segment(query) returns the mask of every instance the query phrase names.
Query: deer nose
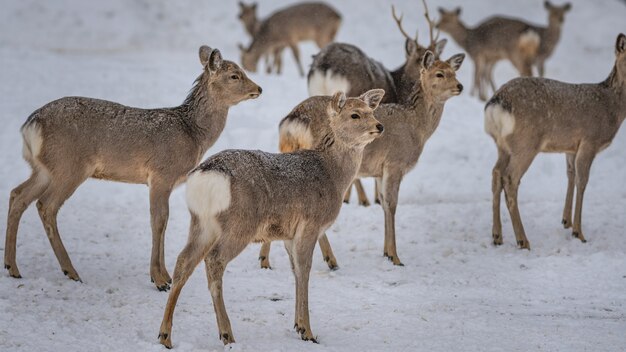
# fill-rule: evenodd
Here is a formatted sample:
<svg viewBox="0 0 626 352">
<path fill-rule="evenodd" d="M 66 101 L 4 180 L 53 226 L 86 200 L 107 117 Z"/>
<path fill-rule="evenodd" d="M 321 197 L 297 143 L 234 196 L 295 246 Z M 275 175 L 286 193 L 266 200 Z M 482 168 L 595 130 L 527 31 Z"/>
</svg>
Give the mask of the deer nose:
<svg viewBox="0 0 626 352">
<path fill-rule="evenodd" d="M 379 122 L 376 126 L 377 130 L 381 133 L 383 132 L 384 128 L 385 127 L 381 124 Z"/>
<path fill-rule="evenodd" d="M 457 86 L 457 87 L 460 93 L 461 92 L 463 91 L 463 85 L 459 83 Z"/>
<path fill-rule="evenodd" d="M 262 93 L 262 89 L 259 85 L 258 87 L 258 93 L 261 94 Z"/>
</svg>

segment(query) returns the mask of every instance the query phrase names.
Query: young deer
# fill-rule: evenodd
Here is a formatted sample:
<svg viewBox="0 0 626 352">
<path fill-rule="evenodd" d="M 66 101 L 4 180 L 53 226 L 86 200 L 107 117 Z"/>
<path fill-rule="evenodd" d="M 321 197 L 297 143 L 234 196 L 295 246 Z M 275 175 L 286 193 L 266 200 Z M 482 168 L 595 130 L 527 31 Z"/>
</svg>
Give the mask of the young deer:
<svg viewBox="0 0 626 352">
<path fill-rule="evenodd" d="M 238 4 L 240 8 L 240 12 L 238 17 L 243 24 L 247 33 L 253 38 L 260 28 L 261 22 L 258 18 L 256 12 L 258 4 L 256 2 L 249 5 L 240 1 Z M 282 69 L 282 55 L 283 47 L 277 47 L 273 53 L 273 62 L 270 63 L 271 57 L 270 53 L 263 54 L 265 61 L 266 67 L 266 71 L 269 75 L 274 68 L 277 74 L 280 74 Z"/>
<path fill-rule="evenodd" d="M 171 331 L 174 309 L 181 290 L 197 265 L 204 258 L 209 287 L 216 315 L 220 338 L 224 344 L 235 342 L 224 304 L 222 289 L 222 277 L 227 264 L 251 242 L 283 240 L 289 256 L 296 283 L 295 327 L 303 340 L 316 340 L 310 328 L 308 302 L 308 284 L 313 252 L 316 241 L 335 220 L 340 210 L 343 195 L 359 168 L 364 147 L 382 133 L 383 127 L 374 117 L 373 112 L 385 93 L 382 89 L 367 91 L 358 98 L 346 98 L 342 92 L 330 97 L 313 97 L 302 104 L 314 104 L 330 123 L 330 128 L 315 150 L 303 150 L 292 153 L 272 154 L 259 151 L 227 150 L 210 157 L 191 172 L 187 185 L 187 201 L 191 216 L 191 222 L 188 242 L 177 259 L 172 288 L 165 309 L 159 335 L 160 343 L 171 349 Z"/>
<path fill-rule="evenodd" d="M 581 224 L 583 197 L 592 162 L 597 153 L 609 146 L 626 116 L 626 36 L 620 33 L 616 42 L 616 60 L 613 68 L 607 79 L 597 84 L 570 84 L 542 78 L 518 78 L 507 83 L 490 99 L 485 108 L 485 130 L 494 140 L 498 149 L 498 159 L 493 169 L 493 241 L 495 245 L 502 245 L 502 227 L 500 217 L 500 199 L 503 188 L 518 246 L 522 248 L 530 248 L 522 223 L 517 202 L 518 187 L 521 179 L 536 155 L 541 152 L 566 152 L 568 184 L 562 223 L 566 229 L 573 225 L 573 236 L 586 243 Z M 576 189 L 575 217 L 572 225 L 571 217 L 574 185 Z"/>
<path fill-rule="evenodd" d="M 433 51 L 438 59 L 447 41 L 445 39 L 438 41 L 438 35 L 434 35 L 434 23 L 430 18 L 425 1 L 423 1 L 426 19 L 429 25 L 430 44 L 424 48 L 418 43 L 417 36 L 412 39 L 402 27 L 402 16 L 398 17 L 395 13 L 395 9 L 392 5 L 392 15 L 400 31 L 406 39 L 405 44 L 405 63 L 394 71 L 390 71 L 379 62 L 369 57 L 358 48 L 350 44 L 338 43 L 330 44 L 315 56 L 308 75 L 308 88 L 310 96 L 321 95 L 331 95 L 338 91 L 343 91 L 349 96 L 357 96 L 370 89 L 379 88 L 384 89 L 386 93 L 383 103 L 396 103 L 405 101 L 410 94 L 415 84 L 419 79 L 419 72 L 423 55 L 428 50 Z M 370 204 L 359 179 L 354 182 L 358 194 L 359 204 L 366 206 Z M 349 188 L 344 200 L 348 204 L 351 193 Z"/>
<path fill-rule="evenodd" d="M 405 104 L 383 104 L 376 110 L 376 116 L 385 126 L 385 134 L 367 146 L 363 154 L 363 159 L 357 176 L 362 177 L 375 177 L 385 217 L 385 230 L 384 253 L 395 265 L 402 265 L 397 253 L 395 238 L 395 215 L 400 184 L 404 175 L 410 171 L 416 164 L 425 144 L 439 124 L 445 103 L 450 97 L 460 94 L 463 88 L 456 78 L 456 72 L 461 66 L 465 54 L 456 54 L 446 61 L 436 60 L 433 52 L 427 51 L 423 58 L 420 79 L 415 88 L 412 95 Z M 281 121 L 279 134 L 281 145 L 294 145 L 300 147 L 314 146 L 319 144 L 324 133 L 328 128 L 328 121 L 318 107 L 312 104 L 305 104 Z M 320 248 L 325 259 L 331 257 L 334 261 L 327 238 L 323 235 L 320 239 Z"/>
<path fill-rule="evenodd" d="M 196 165 L 224 128 L 229 107 L 242 101 L 260 96 L 261 88 L 249 79 L 235 63 L 223 60 L 218 50 L 203 46 L 198 51 L 203 70 L 185 101 L 179 107 L 156 109 L 140 109 L 102 100 L 80 97 L 66 97 L 47 104 L 33 113 L 21 128 L 24 142 L 23 155 L 32 168 L 31 177 L 11 192 L 8 215 L 4 261 L 11 277 L 21 278 L 16 262 L 16 240 L 20 218 L 27 207 L 36 199 L 40 217 L 55 254 L 65 275 L 74 280 L 80 280 L 63 245 L 57 226 L 57 214 L 61 206 L 86 179 L 91 177 L 122 182 L 147 184 L 150 189 L 150 210 L 153 241 L 150 269 L 150 276 L 159 290 L 168 290 L 170 279 L 164 261 L 164 238 L 169 212 L 168 200 L 172 189 L 186 180 L 186 174 Z"/>
<path fill-rule="evenodd" d="M 533 26 L 539 34 L 540 40 L 540 44 L 536 58 L 532 66 L 536 66 L 540 77 L 543 77 L 545 71 L 544 66 L 545 62 L 552 54 L 560 39 L 562 25 L 563 25 L 565 13 L 571 10 L 572 5 L 569 3 L 559 6 L 552 5 L 549 1 L 545 1 L 544 6 L 548 12 L 548 27 Z"/>
<path fill-rule="evenodd" d="M 471 92 L 472 96 L 477 92 L 481 100 L 487 100 L 487 82 L 495 92 L 495 84 L 491 78 L 491 71 L 499 60 L 508 59 L 522 76 L 532 76 L 532 66 L 535 61 L 540 47 L 541 39 L 538 29 L 520 20 L 502 17 L 491 17 L 473 28 L 469 28 L 460 20 L 461 8 L 450 11 L 439 8 L 441 18 L 436 28 L 448 33 L 468 54 L 474 62 L 474 80 Z"/>
<path fill-rule="evenodd" d="M 248 71 L 255 72 L 259 58 L 269 53 L 275 53 L 285 47 L 290 47 L 297 63 L 300 75 L 304 77 L 304 71 L 301 64 L 299 50 L 297 45 L 299 41 L 313 40 L 320 49 L 333 41 L 341 22 L 341 16 L 329 6 L 320 2 L 311 2 L 294 5 L 278 11 L 274 13 L 260 23 L 258 30 L 254 33 L 252 42 L 247 49 L 240 45 L 242 66 Z M 279 58 L 277 69 L 280 73 L 281 62 Z"/>
</svg>

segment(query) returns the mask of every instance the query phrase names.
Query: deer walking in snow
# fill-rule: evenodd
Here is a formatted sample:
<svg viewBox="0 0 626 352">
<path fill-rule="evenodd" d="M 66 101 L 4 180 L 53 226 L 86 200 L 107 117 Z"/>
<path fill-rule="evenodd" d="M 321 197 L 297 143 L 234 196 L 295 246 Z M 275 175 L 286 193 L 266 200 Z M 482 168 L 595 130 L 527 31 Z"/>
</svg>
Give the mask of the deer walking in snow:
<svg viewBox="0 0 626 352">
<path fill-rule="evenodd" d="M 301 41 L 313 40 L 317 45 L 321 49 L 333 41 L 341 23 L 341 16 L 330 6 L 321 2 L 308 2 L 291 6 L 275 12 L 257 25 L 258 27 L 253 35 L 253 39 L 248 49 L 240 45 L 242 66 L 250 72 L 256 72 L 258 60 L 263 56 L 273 53 L 278 62 L 275 61 L 277 73 L 281 73 L 282 61 L 279 54 L 285 46 L 290 48 L 297 63 L 300 75 L 304 77 L 304 71 L 301 63 L 299 50 L 297 45 Z"/>
<path fill-rule="evenodd" d="M 24 142 L 23 155 L 32 168 L 31 176 L 11 192 L 7 224 L 4 261 L 11 277 L 21 278 L 16 262 L 16 243 L 19 221 L 26 208 L 36 199 L 40 217 L 55 254 L 65 275 L 74 280 L 80 280 L 61 240 L 57 225 L 57 213 L 63 204 L 86 179 L 93 178 L 148 185 L 150 189 L 150 209 L 152 234 L 151 277 L 158 290 L 167 290 L 171 281 L 164 262 L 164 238 L 169 212 L 169 197 L 173 188 L 185 181 L 187 173 L 200 161 L 203 155 L 213 144 L 224 128 L 229 108 L 244 100 L 259 97 L 262 89 L 249 79 L 235 63 L 223 60 L 218 50 L 203 46 L 198 51 L 203 70 L 183 104 L 174 108 L 151 109 L 134 108 L 108 101 L 81 97 L 66 97 L 47 104 L 33 113 L 21 128 Z"/>
<path fill-rule="evenodd" d="M 492 189 L 493 193 L 493 244 L 502 245 L 502 227 L 500 217 L 500 204 L 501 194 L 504 189 L 506 204 L 510 215 L 518 246 L 529 249 L 530 245 L 523 227 L 517 201 L 519 182 L 536 155 L 541 152 L 557 152 L 566 153 L 568 184 L 562 223 L 565 228 L 573 227 L 572 235 L 586 243 L 582 228 L 582 202 L 592 163 L 597 153 L 609 146 L 626 116 L 626 36 L 620 33 L 615 44 L 616 59 L 614 66 L 607 79 L 597 84 L 571 84 L 543 78 L 521 78 L 515 79 L 502 86 L 485 106 L 485 131 L 493 138 L 498 150 L 498 159 L 493 169 Z M 576 189 L 575 215 L 573 223 L 571 218 L 574 189 Z"/>
<path fill-rule="evenodd" d="M 413 93 L 404 104 L 381 104 L 376 111 L 376 116 L 385 126 L 385 133 L 366 147 L 363 154 L 363 159 L 357 177 L 374 177 L 378 186 L 379 196 L 384 212 L 385 228 L 384 254 L 396 265 L 402 265 L 397 253 L 395 235 L 395 218 L 400 184 L 404 176 L 415 167 L 425 144 L 439 124 L 445 103 L 448 99 L 461 93 L 463 87 L 456 78 L 456 71 L 460 68 L 465 54 L 456 54 L 446 61 L 437 60 L 432 52 L 427 51 L 423 58 L 419 81 L 415 85 Z M 324 133 L 328 128 L 328 121 L 314 104 L 304 104 L 281 121 L 279 134 L 280 144 L 301 146 L 306 149 L 319 144 Z M 325 235 L 320 238 L 320 248 L 324 257 L 332 269 L 336 262 Z"/>
<path fill-rule="evenodd" d="M 181 290 L 197 265 L 204 259 L 208 283 L 216 315 L 220 338 L 225 345 L 235 341 L 223 301 L 222 279 L 225 268 L 250 242 L 283 240 L 289 256 L 296 283 L 295 327 L 303 340 L 316 340 L 310 328 L 308 301 L 308 284 L 313 252 L 316 241 L 335 220 L 341 207 L 343 194 L 352 181 L 360 165 L 364 147 L 382 133 L 383 127 L 374 117 L 374 112 L 385 92 L 379 89 L 366 92 L 358 98 L 346 98 L 342 92 L 330 97 L 316 97 L 307 99 L 303 104 L 314 104 L 323 114 L 331 126 L 315 150 L 302 150 L 291 153 L 273 154 L 259 151 L 227 150 L 210 157 L 189 174 L 187 186 L 187 203 L 192 217 L 188 241 L 177 260 L 172 288 L 165 309 L 159 335 L 160 343 L 171 348 L 171 332 L 173 313 Z"/>
</svg>

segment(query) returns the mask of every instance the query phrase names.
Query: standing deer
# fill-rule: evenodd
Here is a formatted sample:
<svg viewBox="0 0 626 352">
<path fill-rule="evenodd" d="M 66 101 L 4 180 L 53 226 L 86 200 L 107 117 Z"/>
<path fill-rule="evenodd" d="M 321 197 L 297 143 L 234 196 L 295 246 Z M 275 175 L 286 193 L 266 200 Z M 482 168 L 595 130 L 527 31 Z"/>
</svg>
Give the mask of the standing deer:
<svg viewBox="0 0 626 352">
<path fill-rule="evenodd" d="M 392 5 L 392 15 L 400 31 L 405 38 L 405 63 L 395 70 L 391 71 L 386 68 L 379 62 L 369 57 L 358 48 L 350 44 L 336 43 L 329 45 L 315 56 L 308 75 L 308 88 L 310 96 L 319 95 L 331 95 L 338 91 L 344 91 L 349 96 L 357 96 L 370 89 L 377 88 L 385 89 L 386 93 L 383 103 L 396 103 L 405 101 L 418 80 L 422 57 L 427 50 L 434 52 L 437 59 L 443 50 L 447 41 L 445 39 L 438 41 L 438 34 L 434 35 L 434 23 L 430 18 L 426 2 L 423 0 L 425 15 L 429 28 L 430 43 L 425 48 L 418 43 L 417 33 L 414 39 L 406 33 L 402 25 L 403 16 L 398 17 Z M 358 194 L 359 204 L 366 206 L 370 204 L 360 181 L 356 179 L 354 184 Z M 351 194 L 350 187 L 343 200 L 348 204 Z"/>
<path fill-rule="evenodd" d="M 544 67 L 545 62 L 552 54 L 560 39 L 561 31 L 563 25 L 565 13 L 571 10 L 571 4 L 567 3 L 561 6 L 552 5 L 549 1 L 545 1 L 544 6 L 548 12 L 548 27 L 534 26 L 540 37 L 540 44 L 534 64 L 537 68 L 539 77 L 544 77 L 545 70 Z"/>
<path fill-rule="evenodd" d="M 204 259 L 209 287 L 216 315 L 220 339 L 226 344 L 235 342 L 223 301 L 222 278 L 227 264 L 251 242 L 283 240 L 289 256 L 296 283 L 295 327 L 302 339 L 316 341 L 310 327 L 308 303 L 308 282 L 315 242 L 335 220 L 341 207 L 343 194 L 352 181 L 360 165 L 364 147 L 382 133 L 383 127 L 374 117 L 374 112 L 385 92 L 378 89 L 366 92 L 358 98 L 346 98 L 342 92 L 330 97 L 312 97 L 301 104 L 313 104 L 330 122 L 330 128 L 315 150 L 302 150 L 291 153 L 273 154 L 259 151 L 227 150 L 210 157 L 191 172 L 187 186 L 187 202 L 191 215 L 191 222 L 188 242 L 178 257 L 174 273 L 174 281 L 165 309 L 159 335 L 160 343 L 171 349 L 171 331 L 173 314 L 180 292 L 196 266 Z"/>
<path fill-rule="evenodd" d="M 491 78 L 491 72 L 496 63 L 500 60 L 505 59 L 509 60 L 522 76 L 532 76 L 532 66 L 536 59 L 541 43 L 541 38 L 538 29 L 520 20 L 502 17 L 493 17 L 486 20 L 475 27 L 469 28 L 460 20 L 461 8 L 450 11 L 439 8 L 441 18 L 436 28 L 448 33 L 468 54 L 474 62 L 474 82 L 470 93 L 474 95 L 477 91 L 481 100 L 487 100 L 487 83 L 495 91 L 495 84 Z"/>
<path fill-rule="evenodd" d="M 597 84 L 571 84 L 543 78 L 518 78 L 507 83 L 490 99 L 485 108 L 485 130 L 495 141 L 498 151 L 498 159 L 493 169 L 492 189 L 493 193 L 493 244 L 502 245 L 502 227 L 500 217 L 500 197 L 504 188 L 506 203 L 510 215 L 518 246 L 526 249 L 530 248 L 522 223 L 518 207 L 517 194 L 520 181 L 536 155 L 541 152 L 566 152 L 568 184 L 562 223 L 566 229 L 573 226 L 572 235 L 586 243 L 581 224 L 583 195 L 588 181 L 592 162 L 597 153 L 609 146 L 626 116 L 626 36 L 620 33 L 615 44 L 616 60 L 613 68 L 607 79 Z M 574 186 L 576 191 L 575 215 L 573 225 L 571 219 Z"/>
<path fill-rule="evenodd" d="M 297 63 L 300 75 L 305 76 L 300 59 L 300 54 L 297 44 L 301 41 L 313 40 L 320 49 L 332 42 L 341 23 L 341 17 L 333 8 L 321 2 L 309 2 L 291 6 L 274 13 L 261 22 L 253 36 L 252 42 L 247 49 L 240 44 L 242 66 L 248 71 L 255 72 L 259 58 L 267 54 L 279 52 L 285 47 L 290 47 Z M 279 58 L 276 70 L 280 73 L 282 63 Z"/>
<path fill-rule="evenodd" d="M 439 124 L 445 103 L 450 97 L 461 94 L 463 87 L 456 79 L 456 72 L 461 66 L 465 54 L 456 54 L 446 61 L 437 60 L 432 52 L 427 51 L 423 58 L 419 81 L 414 88 L 413 93 L 404 104 L 383 104 L 376 110 L 376 116 L 385 126 L 385 134 L 367 146 L 363 154 L 363 159 L 357 176 L 362 177 L 374 177 L 378 185 L 379 194 L 385 217 L 385 230 L 384 255 L 396 265 L 403 265 L 397 254 L 395 236 L 395 215 L 400 184 L 404 176 L 415 167 L 425 144 Z M 319 144 L 329 124 L 320 109 L 311 104 L 304 104 L 281 121 L 279 135 L 281 145 L 310 148 Z M 324 257 L 334 259 L 327 239 L 323 235 L 320 239 L 320 248 Z"/>
<path fill-rule="evenodd" d="M 248 5 L 240 1 L 238 4 L 240 8 L 240 12 L 238 17 L 243 24 L 247 33 L 253 38 L 260 28 L 261 22 L 258 18 L 256 12 L 258 4 L 256 2 Z M 273 62 L 269 63 L 272 58 L 270 52 L 263 55 L 265 59 L 266 71 L 269 75 L 272 71 L 272 68 L 275 69 L 277 74 L 280 74 L 282 69 L 282 55 L 283 47 L 277 47 L 273 53 Z"/>
<path fill-rule="evenodd" d="M 150 191 L 150 205 L 152 236 L 152 251 L 150 269 L 151 277 L 158 290 L 167 290 L 171 280 L 164 263 L 164 238 L 169 212 L 169 197 L 173 188 L 185 181 L 186 175 L 201 159 L 203 155 L 218 137 L 224 128 L 229 108 L 244 100 L 259 97 L 262 89 L 249 79 L 235 63 L 222 60 L 219 50 L 203 46 L 198 51 L 203 70 L 185 101 L 179 107 L 154 109 L 140 109 L 102 100 L 80 97 L 66 97 L 47 104 L 31 114 L 21 129 L 24 141 L 23 156 L 32 168 L 31 176 L 11 192 L 8 215 L 4 261 L 11 277 L 21 278 L 16 262 L 16 240 L 20 218 L 27 207 L 36 199 L 39 213 L 47 235 L 64 274 L 74 280 L 80 280 L 63 245 L 57 226 L 57 214 L 61 206 L 86 179 L 92 178 L 149 185 Z"/>
</svg>

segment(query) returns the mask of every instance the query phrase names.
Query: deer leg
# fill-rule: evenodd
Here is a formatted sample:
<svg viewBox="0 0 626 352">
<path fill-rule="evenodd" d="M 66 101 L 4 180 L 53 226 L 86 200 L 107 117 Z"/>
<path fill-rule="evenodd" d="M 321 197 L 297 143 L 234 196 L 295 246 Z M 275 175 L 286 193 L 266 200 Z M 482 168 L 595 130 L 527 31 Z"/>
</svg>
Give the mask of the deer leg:
<svg viewBox="0 0 626 352">
<path fill-rule="evenodd" d="M 487 89 L 486 84 L 485 82 L 489 79 L 485 77 L 488 75 L 488 71 L 486 67 L 487 63 L 483 60 L 480 61 L 478 73 L 479 71 L 478 84 L 479 99 L 482 101 L 486 101 L 488 97 L 487 96 Z"/>
<path fill-rule="evenodd" d="M 304 71 L 301 63 L 300 58 L 299 48 L 298 48 L 297 44 L 291 44 L 289 45 L 292 51 L 293 55 L 298 67 L 299 71 L 301 77 L 304 77 Z"/>
<path fill-rule="evenodd" d="M 316 239 L 320 236 L 321 232 L 318 228 L 309 227 L 299 231 L 291 244 L 291 248 L 294 266 L 294 272 L 296 284 L 296 299 L 295 322 L 294 327 L 303 340 L 317 342 L 311 331 L 308 304 L 308 290 L 309 278 L 312 261 L 312 257 Z"/>
<path fill-rule="evenodd" d="M 349 204 L 351 195 L 351 191 L 353 186 L 351 183 L 344 194 L 343 202 L 347 204 Z"/>
<path fill-rule="evenodd" d="M 381 180 L 380 178 L 375 178 L 375 188 L 374 192 L 375 196 L 374 202 L 377 204 L 381 204 L 380 198 L 381 198 L 380 194 L 381 184 L 380 186 Z"/>
<path fill-rule="evenodd" d="M 357 191 L 358 198 L 359 202 L 359 204 L 366 207 L 370 205 L 370 203 L 365 192 L 361 182 L 359 178 L 355 179 L 353 183 Z"/>
<path fill-rule="evenodd" d="M 150 269 L 151 280 L 159 291 L 165 291 L 169 289 L 169 283 L 171 283 L 171 279 L 165 266 L 164 255 L 164 240 L 169 214 L 169 199 L 172 189 L 172 185 L 168 183 L 159 181 L 150 183 L 150 209 L 151 219 L 152 241 L 152 247 Z"/>
<path fill-rule="evenodd" d="M 37 203 L 37 209 L 52 248 L 64 274 L 74 281 L 82 281 L 72 264 L 70 259 L 60 237 L 57 224 L 57 217 L 59 209 L 63 204 L 74 192 L 79 185 L 88 178 L 84 175 L 75 176 L 71 178 L 52 177 L 49 185 Z"/>
<path fill-rule="evenodd" d="M 171 333 L 173 316 L 176 304 L 181 291 L 184 286 L 196 267 L 206 254 L 211 246 L 213 239 L 210 233 L 211 229 L 202 229 L 198 217 L 192 214 L 191 222 L 188 241 L 186 245 L 178 256 L 174 272 L 172 288 L 169 294 L 158 336 L 159 342 L 168 348 L 172 348 Z"/>
<path fill-rule="evenodd" d="M 590 148 L 583 144 L 579 148 L 575 158 L 575 172 L 576 194 L 575 214 L 574 216 L 573 231 L 572 235 L 581 240 L 584 244 L 586 241 L 582 229 L 582 206 L 584 193 L 589 177 L 591 165 L 596 154 L 596 150 Z"/>
<path fill-rule="evenodd" d="M 502 181 L 502 174 L 507 165 L 509 156 L 502 148 L 498 148 L 498 159 L 492 171 L 492 182 L 493 204 L 492 213 L 493 211 L 493 221 L 492 236 L 494 245 L 500 245 L 503 243 L 502 236 L 502 230 L 500 210 L 501 195 L 503 190 Z"/>
<path fill-rule="evenodd" d="M 262 269 L 271 269 L 271 266 L 269 261 L 269 257 L 271 246 L 271 242 L 263 242 L 260 250 L 259 257 L 260 265 Z"/>
<path fill-rule="evenodd" d="M 324 261 L 326 262 L 330 270 L 333 271 L 338 269 L 337 261 L 335 257 L 328 239 L 325 233 L 318 238 L 319 247 L 322 253 Z"/>
<path fill-rule="evenodd" d="M 479 88 L 481 76 L 480 75 L 480 64 L 479 59 L 474 59 L 474 78 L 472 87 L 470 91 L 470 96 L 475 96 L 478 92 L 479 94 Z"/>
<path fill-rule="evenodd" d="M 22 214 L 33 201 L 43 194 L 50 182 L 48 176 L 37 170 L 33 170 L 33 172 L 27 180 L 11 191 L 8 211 L 4 259 L 5 269 L 8 269 L 10 277 L 21 278 L 16 262 L 16 243 L 19 224 Z"/>
<path fill-rule="evenodd" d="M 388 170 L 383 170 L 382 187 L 382 204 L 384 212 L 385 229 L 384 250 L 384 256 L 391 260 L 394 265 L 404 266 L 397 255 L 396 245 L 395 226 L 395 215 L 397 206 L 399 189 L 402 178 L 401 173 L 399 172 Z"/>
<path fill-rule="evenodd" d="M 509 162 L 502 176 L 503 187 L 504 187 L 506 201 L 516 238 L 517 244 L 521 249 L 530 249 L 530 245 L 525 233 L 518 206 L 518 190 L 521 178 L 528 168 L 537 152 L 532 150 L 527 153 L 519 153 L 516 157 L 510 156 Z"/>
<path fill-rule="evenodd" d="M 493 74 L 495 63 L 491 63 L 489 66 L 488 71 L 487 78 L 488 76 L 488 82 L 494 94 L 497 90 L 497 88 L 494 81 Z"/>
<path fill-rule="evenodd" d="M 220 236 L 205 258 L 205 265 L 208 284 L 212 299 L 219 331 L 219 336 L 224 345 L 235 342 L 231 326 L 224 303 L 222 281 L 224 271 L 228 263 L 240 253 L 246 247 L 247 243 L 238 239 L 234 239 L 229 236 Z"/>
<path fill-rule="evenodd" d="M 283 48 L 281 47 L 276 49 L 274 59 L 274 64 L 276 71 L 277 75 L 280 75 L 282 72 L 282 54 Z"/>
<path fill-rule="evenodd" d="M 568 153 L 566 155 L 567 171 L 568 183 L 566 196 L 563 214 L 562 221 L 564 228 L 570 228 L 572 225 L 572 204 L 575 185 L 575 154 Z"/>
<path fill-rule="evenodd" d="M 273 62 L 270 62 L 270 55 L 266 53 L 266 54 L 262 55 L 264 56 L 264 58 L 266 69 L 266 73 L 271 75 L 272 69 Z"/>
</svg>

